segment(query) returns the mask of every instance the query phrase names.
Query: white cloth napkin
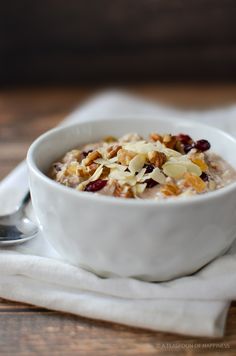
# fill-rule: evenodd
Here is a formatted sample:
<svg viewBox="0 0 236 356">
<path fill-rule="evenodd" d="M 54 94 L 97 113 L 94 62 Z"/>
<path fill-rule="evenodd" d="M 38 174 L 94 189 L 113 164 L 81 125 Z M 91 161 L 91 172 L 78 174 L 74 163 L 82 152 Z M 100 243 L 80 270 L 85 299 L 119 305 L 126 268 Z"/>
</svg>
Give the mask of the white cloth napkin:
<svg viewBox="0 0 236 356">
<path fill-rule="evenodd" d="M 91 318 L 116 322 L 132 326 L 164 331 L 200 336 L 222 336 L 230 301 L 236 298 L 236 243 L 228 254 L 220 257 L 194 275 L 181 278 L 169 282 L 159 283 L 148 283 L 131 279 L 119 278 L 102 279 L 90 273 L 65 262 L 40 234 L 37 238 L 26 244 L 17 247 L 0 249 L 0 297 L 16 301 L 24 302 L 56 310 L 68 312 Z M 96 118 L 111 118 L 129 114 L 133 116 L 139 116 L 153 114 L 160 116 L 184 117 L 190 120 L 200 120 L 220 127 L 236 135 L 236 106 L 201 112 L 185 112 L 168 108 L 124 94 L 116 92 L 111 92 L 96 97 L 70 115 L 64 123 L 68 123 Z M 17 204 L 27 188 L 27 172 L 25 163 L 21 163 L 0 185 L 0 214 L 10 212 Z M 32 209 L 30 206 L 27 213 L 34 219 Z"/>
</svg>

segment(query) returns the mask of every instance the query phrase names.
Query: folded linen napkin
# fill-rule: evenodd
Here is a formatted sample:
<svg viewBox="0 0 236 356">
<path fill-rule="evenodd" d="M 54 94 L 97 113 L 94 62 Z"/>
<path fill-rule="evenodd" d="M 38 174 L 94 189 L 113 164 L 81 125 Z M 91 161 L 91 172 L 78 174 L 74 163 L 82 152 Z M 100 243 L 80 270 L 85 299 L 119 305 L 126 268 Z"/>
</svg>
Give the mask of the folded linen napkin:
<svg viewBox="0 0 236 356">
<path fill-rule="evenodd" d="M 172 281 L 159 283 L 150 283 L 124 278 L 114 278 L 102 279 L 89 272 L 69 264 L 58 255 L 41 234 L 37 238 L 23 245 L 12 248 L 5 248 L 0 250 L 0 297 L 16 301 L 24 302 L 56 310 L 68 312 L 91 318 L 116 322 L 132 326 L 198 336 L 210 336 L 217 337 L 223 335 L 226 317 L 231 300 L 236 298 L 236 242 L 227 254 L 218 258 L 194 275 L 181 278 Z M 111 92 L 98 96 L 70 115 L 63 124 L 92 119 L 109 118 L 125 115 L 139 116 L 148 115 L 180 117 L 185 117 L 190 120 L 200 120 L 218 126 L 236 135 L 236 106 L 201 112 L 184 112 L 168 108 L 127 95 L 117 92 Z M 27 171 L 25 163 L 22 163 L 7 177 L 0 184 L 0 214 L 11 212 L 27 189 Z M 28 206 L 28 214 L 34 219 L 32 207 Z"/>
</svg>

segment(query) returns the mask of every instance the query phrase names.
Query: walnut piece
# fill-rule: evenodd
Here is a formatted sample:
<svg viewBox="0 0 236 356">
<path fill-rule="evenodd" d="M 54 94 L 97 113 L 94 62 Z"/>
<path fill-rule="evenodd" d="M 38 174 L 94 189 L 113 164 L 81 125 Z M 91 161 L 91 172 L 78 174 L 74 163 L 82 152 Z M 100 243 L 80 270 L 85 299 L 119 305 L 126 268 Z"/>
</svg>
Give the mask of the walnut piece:
<svg viewBox="0 0 236 356">
<path fill-rule="evenodd" d="M 88 170 L 84 167 L 82 166 L 78 166 L 77 171 L 78 169 L 78 176 L 80 176 L 80 177 L 85 179 L 89 178 L 89 174 Z"/>
<path fill-rule="evenodd" d="M 104 179 L 108 178 L 110 172 L 110 168 L 104 166 L 103 169 L 102 173 L 100 177 L 100 179 Z"/>
<path fill-rule="evenodd" d="M 114 192 L 114 196 L 116 197 L 125 198 L 127 199 L 134 198 L 134 194 L 131 187 L 130 186 L 125 184 L 126 185 L 121 186 L 118 184 L 117 184 Z"/>
<path fill-rule="evenodd" d="M 161 168 L 163 164 L 167 161 L 167 157 L 166 156 L 163 152 L 151 151 L 152 152 L 148 152 L 148 158 L 150 162 L 151 163 L 155 165 L 156 167 Z"/>
<path fill-rule="evenodd" d="M 102 157 L 102 155 L 97 151 L 93 151 L 92 153 L 91 151 L 83 161 L 84 165 L 87 166 L 91 164 L 95 160 Z"/>
<path fill-rule="evenodd" d="M 154 132 L 149 135 L 150 140 L 155 142 L 160 141 L 162 144 L 163 140 L 163 137 L 160 135 Z"/>
<path fill-rule="evenodd" d="M 95 163 L 91 163 L 88 167 L 87 165 L 87 171 L 90 176 L 92 176 L 94 172 L 95 172 L 99 165 L 100 164 Z"/>
<path fill-rule="evenodd" d="M 163 137 L 163 142 L 167 148 L 173 149 L 174 148 L 177 141 L 176 137 L 169 134 L 165 135 Z"/>
<path fill-rule="evenodd" d="M 133 157 L 134 158 L 137 154 L 135 152 L 126 150 L 127 149 L 121 149 L 117 152 L 118 162 L 121 163 L 123 165 L 129 165 L 129 164 Z"/>
<path fill-rule="evenodd" d="M 108 146 L 107 153 L 108 151 L 107 156 L 107 158 L 110 159 L 116 156 L 118 151 L 123 147 L 119 145 L 114 145 L 109 147 Z"/>
</svg>

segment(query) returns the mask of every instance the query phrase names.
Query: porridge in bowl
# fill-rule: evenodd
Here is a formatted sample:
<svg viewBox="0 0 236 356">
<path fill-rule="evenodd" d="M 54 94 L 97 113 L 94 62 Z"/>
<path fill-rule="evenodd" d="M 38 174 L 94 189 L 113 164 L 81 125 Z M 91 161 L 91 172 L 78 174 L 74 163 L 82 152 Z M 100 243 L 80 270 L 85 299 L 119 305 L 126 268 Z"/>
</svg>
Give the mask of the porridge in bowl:
<svg viewBox="0 0 236 356">
<path fill-rule="evenodd" d="M 180 134 L 176 135 L 152 133 L 145 139 L 136 133 L 131 133 L 118 138 L 110 136 L 98 142 L 85 145 L 67 152 L 62 158 L 52 164 L 49 175 L 52 179 L 59 183 L 77 190 L 105 195 L 130 199 L 154 199 L 158 200 L 173 197 L 187 197 L 205 193 L 219 189 L 236 180 L 236 172 L 223 158 L 209 151 L 211 146 L 207 140 L 203 139 L 195 141 L 187 134 Z"/>
</svg>

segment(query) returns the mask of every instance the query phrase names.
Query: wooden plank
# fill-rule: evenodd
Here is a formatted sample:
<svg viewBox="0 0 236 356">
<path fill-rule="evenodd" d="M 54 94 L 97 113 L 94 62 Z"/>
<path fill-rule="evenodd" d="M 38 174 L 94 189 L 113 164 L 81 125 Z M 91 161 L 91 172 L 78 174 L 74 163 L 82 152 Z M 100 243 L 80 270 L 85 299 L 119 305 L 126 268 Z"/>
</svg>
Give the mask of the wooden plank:
<svg viewBox="0 0 236 356">
<path fill-rule="evenodd" d="M 216 350 L 225 355 L 235 355 L 236 345 L 235 334 L 233 331 L 236 325 L 235 321 L 236 317 L 236 307 L 232 307 L 228 318 L 226 335 L 223 339 L 219 338 L 201 338 L 181 336 L 168 333 L 154 332 L 133 328 L 129 328 L 121 325 L 92 320 L 63 313 L 58 313 L 45 310 L 38 308 L 32 309 L 28 308 L 25 310 L 19 307 L 5 312 L 0 312 L 0 323 L 5 326 L 0 331 L 0 345 L 1 355 L 29 355 L 34 354 L 46 355 L 50 354 L 57 355 L 61 354 L 72 355 L 76 352 L 80 355 L 102 355 L 164 355 L 162 354 L 172 355 L 178 352 L 180 355 L 199 354 L 216 355 Z"/>
</svg>

